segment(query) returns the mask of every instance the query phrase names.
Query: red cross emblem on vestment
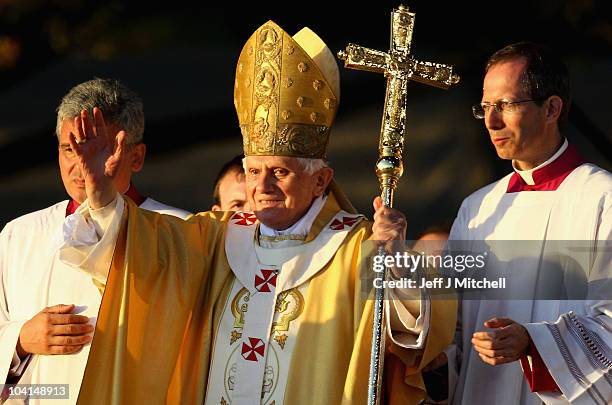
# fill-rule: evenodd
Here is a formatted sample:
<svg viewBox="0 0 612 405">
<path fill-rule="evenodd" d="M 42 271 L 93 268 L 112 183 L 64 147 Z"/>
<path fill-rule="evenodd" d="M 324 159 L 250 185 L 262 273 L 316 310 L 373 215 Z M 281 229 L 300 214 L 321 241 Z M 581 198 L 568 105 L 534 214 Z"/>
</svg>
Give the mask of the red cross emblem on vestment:
<svg viewBox="0 0 612 405">
<path fill-rule="evenodd" d="M 261 339 L 257 338 L 249 337 L 249 343 L 245 342 L 242 343 L 241 353 L 243 358 L 246 360 L 258 362 L 258 355 L 263 358 L 264 355 L 265 345 Z"/>
<path fill-rule="evenodd" d="M 261 269 L 259 274 L 255 274 L 255 280 L 254 284 L 256 289 L 261 292 L 270 292 L 270 286 L 276 287 L 277 271 L 272 269 Z"/>
<path fill-rule="evenodd" d="M 255 215 L 256 214 L 251 213 L 241 212 L 236 212 L 231 218 L 232 221 L 234 221 L 233 223 L 238 225 L 249 226 L 255 223 L 257 219 Z"/>
<path fill-rule="evenodd" d="M 354 225 L 357 221 L 359 217 L 342 217 L 342 220 L 334 219 L 334 221 L 330 224 L 330 228 L 333 230 L 344 230 L 345 228 L 349 228 Z"/>
</svg>

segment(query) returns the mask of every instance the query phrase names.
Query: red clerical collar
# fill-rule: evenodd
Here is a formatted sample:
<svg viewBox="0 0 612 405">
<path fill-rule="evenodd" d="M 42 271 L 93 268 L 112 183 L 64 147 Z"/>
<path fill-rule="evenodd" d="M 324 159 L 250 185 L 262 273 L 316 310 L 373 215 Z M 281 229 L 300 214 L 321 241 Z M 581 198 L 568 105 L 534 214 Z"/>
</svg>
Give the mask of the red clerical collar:
<svg viewBox="0 0 612 405">
<path fill-rule="evenodd" d="M 140 194 L 131 182 L 128 190 L 123 194 L 131 199 L 139 206 L 147 199 Z M 73 199 L 71 199 L 68 204 L 66 211 L 66 216 L 73 214 L 80 205 L 78 202 Z"/>
<path fill-rule="evenodd" d="M 71 199 L 68 204 L 68 205 L 66 209 L 66 216 L 73 214 L 80 205 L 78 202 L 73 199 Z"/>
<path fill-rule="evenodd" d="M 566 150 L 558 157 L 553 161 L 546 165 L 536 170 L 532 174 L 534 185 L 528 185 L 520 175 L 516 172 L 513 173 L 508 184 L 506 193 L 511 193 L 525 191 L 555 191 L 569 174 L 576 168 L 586 162 L 572 144 L 568 144 Z"/>
</svg>

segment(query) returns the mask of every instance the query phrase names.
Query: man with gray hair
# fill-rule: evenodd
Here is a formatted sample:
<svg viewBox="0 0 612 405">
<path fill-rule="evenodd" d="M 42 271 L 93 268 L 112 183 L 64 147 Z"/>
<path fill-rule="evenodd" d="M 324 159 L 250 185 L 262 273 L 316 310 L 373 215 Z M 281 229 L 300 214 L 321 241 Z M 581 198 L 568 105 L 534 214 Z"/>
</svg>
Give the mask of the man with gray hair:
<svg viewBox="0 0 612 405">
<path fill-rule="evenodd" d="M 63 403 L 75 404 L 89 353 L 89 348 L 104 290 L 103 285 L 89 274 L 75 270 L 59 261 L 57 251 L 65 217 L 71 215 L 86 198 L 84 176 L 69 142 L 70 135 L 76 133 L 81 122 L 81 111 L 92 111 L 95 105 L 105 116 L 108 137 L 124 132 L 126 158 L 117 168 L 114 186 L 142 208 L 185 218 L 190 213 L 163 204 L 139 194 L 131 182 L 132 174 L 142 170 L 147 146 L 143 143 L 144 121 L 143 105 L 139 96 L 116 80 L 96 78 L 73 87 L 63 98 L 57 110 L 58 159 L 62 181 L 70 198 L 42 210 L 25 215 L 8 223 L 0 234 L 0 380 L 10 383 L 53 384 L 68 384 L 63 389 L 65 399 Z M 92 256 L 90 270 L 94 270 L 96 261 Z M 35 403 L 37 398 L 30 398 L 30 404 Z"/>
</svg>

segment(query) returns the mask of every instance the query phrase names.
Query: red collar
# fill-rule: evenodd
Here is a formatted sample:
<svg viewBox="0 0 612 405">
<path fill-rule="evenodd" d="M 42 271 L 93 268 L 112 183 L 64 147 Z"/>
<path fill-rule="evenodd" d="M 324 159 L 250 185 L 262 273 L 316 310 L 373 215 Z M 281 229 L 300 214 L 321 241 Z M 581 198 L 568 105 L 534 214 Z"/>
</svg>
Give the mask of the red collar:
<svg viewBox="0 0 612 405">
<path fill-rule="evenodd" d="M 566 150 L 556 159 L 545 166 L 534 171 L 532 175 L 534 181 L 534 185 L 528 185 L 518 173 L 514 172 L 511 177 L 507 187 L 507 193 L 511 193 L 525 191 L 555 191 L 569 174 L 576 168 L 586 162 L 572 144 L 568 144 Z"/>
<path fill-rule="evenodd" d="M 67 208 L 66 209 L 66 216 L 73 214 L 80 205 L 78 202 L 73 199 L 71 199 L 68 204 Z"/>
<path fill-rule="evenodd" d="M 133 184 L 134 183 L 130 183 L 128 190 L 123 194 L 131 199 L 139 206 L 146 200 L 146 197 L 141 195 L 137 190 Z M 78 202 L 73 199 L 71 199 L 68 204 L 66 211 L 66 216 L 73 214 L 80 205 Z"/>
</svg>

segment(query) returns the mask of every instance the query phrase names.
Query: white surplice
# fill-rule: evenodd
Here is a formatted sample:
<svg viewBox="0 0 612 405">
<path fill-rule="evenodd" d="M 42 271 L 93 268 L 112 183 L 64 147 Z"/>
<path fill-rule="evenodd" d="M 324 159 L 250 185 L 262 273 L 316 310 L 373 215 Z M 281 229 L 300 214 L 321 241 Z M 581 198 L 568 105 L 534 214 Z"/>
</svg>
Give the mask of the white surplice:
<svg viewBox="0 0 612 405">
<path fill-rule="evenodd" d="M 24 323 L 46 307 L 61 304 L 74 304 L 78 307 L 74 312 L 88 317 L 94 326 L 101 301 L 100 292 L 88 274 L 62 263 L 59 259 L 59 248 L 63 240 L 63 226 L 69 201 L 63 201 L 52 206 L 20 217 L 6 224 L 0 235 L 0 381 L 34 384 L 69 384 L 69 400 L 42 400 L 43 404 L 51 401 L 55 404 L 75 404 L 89 353 L 89 344 L 78 353 L 67 355 L 32 355 L 20 362 L 15 350 L 20 330 Z M 140 206 L 145 209 L 184 218 L 192 214 L 186 211 L 163 204 L 148 197 Z M 30 404 L 37 404 L 38 400 L 30 399 Z"/>
<path fill-rule="evenodd" d="M 612 402 L 612 285 L 611 240 L 612 234 L 612 174 L 592 164 L 582 164 L 571 172 L 555 190 L 507 192 L 513 173 L 474 193 L 463 202 L 451 231 L 450 240 L 469 241 L 466 245 L 478 251 L 483 245 L 495 245 L 495 241 L 512 240 L 516 243 L 498 242 L 509 250 L 523 249 L 521 257 L 495 257 L 497 268 L 505 272 L 509 284 L 508 299 L 465 300 L 461 303 L 455 342 L 457 355 L 450 355 L 450 372 L 459 371 L 452 404 L 559 404 L 571 402 L 577 404 L 608 404 Z M 473 332 L 486 330 L 482 323 L 496 316 L 511 318 L 526 327 L 536 348 L 563 395 L 547 391 L 532 394 L 518 361 L 494 367 L 483 363 L 470 342 Z M 567 299 L 555 296 L 546 297 L 545 292 L 556 283 L 562 285 L 568 295 Z M 531 171 L 526 173 L 517 172 L 527 184 L 534 184 Z M 554 247 L 564 247 L 567 254 L 551 256 Z M 558 276 L 544 275 L 545 267 L 551 268 L 552 263 Z M 567 141 L 561 150 L 549 160 L 554 161 L 567 146 Z"/>
</svg>

